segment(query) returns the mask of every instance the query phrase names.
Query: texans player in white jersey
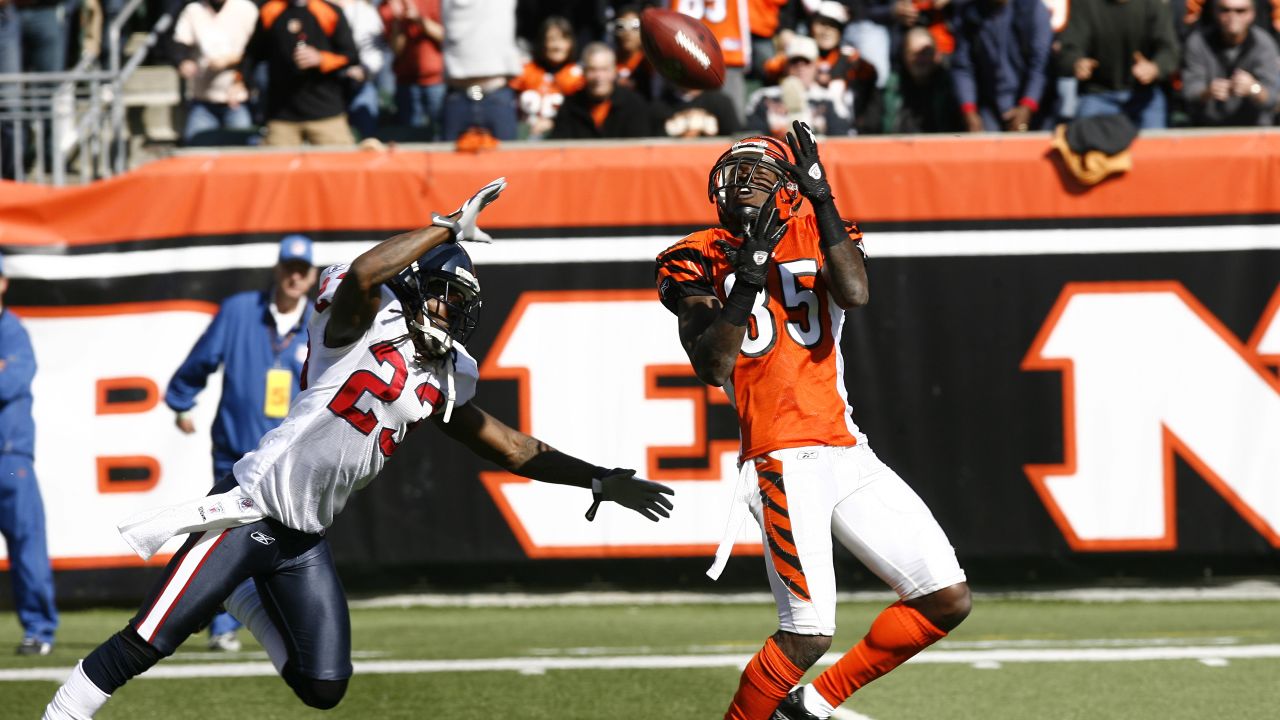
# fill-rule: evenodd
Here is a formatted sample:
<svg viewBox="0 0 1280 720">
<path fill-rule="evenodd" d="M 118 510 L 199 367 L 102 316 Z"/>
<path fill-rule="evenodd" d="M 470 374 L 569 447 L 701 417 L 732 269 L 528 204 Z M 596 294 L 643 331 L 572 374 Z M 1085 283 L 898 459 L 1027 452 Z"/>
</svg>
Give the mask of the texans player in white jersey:
<svg viewBox="0 0 1280 720">
<path fill-rule="evenodd" d="M 339 704 L 351 674 L 349 609 L 323 533 L 352 494 L 372 480 L 412 428 L 428 417 L 450 437 L 511 472 L 537 480 L 592 489 L 595 502 L 614 501 L 655 521 L 670 514 L 670 488 L 634 477 L 634 471 L 602 468 L 565 454 L 493 418 L 472 402 L 478 368 L 462 343 L 476 324 L 481 292 L 469 256 L 456 241 L 489 241 L 476 225 L 477 215 L 505 189 L 505 178 L 483 187 L 452 216 L 433 215 L 433 225 L 386 240 L 346 265 L 326 270 L 310 331 L 306 384 L 281 426 L 267 434 L 206 497 L 132 518 L 120 527 L 127 541 L 146 558 L 171 536 L 190 533 L 136 616 L 78 664 L 44 711 L 46 720 L 91 718 L 117 688 L 173 652 L 223 604 L 259 639 L 285 681 L 306 705 L 326 710 Z"/>
</svg>

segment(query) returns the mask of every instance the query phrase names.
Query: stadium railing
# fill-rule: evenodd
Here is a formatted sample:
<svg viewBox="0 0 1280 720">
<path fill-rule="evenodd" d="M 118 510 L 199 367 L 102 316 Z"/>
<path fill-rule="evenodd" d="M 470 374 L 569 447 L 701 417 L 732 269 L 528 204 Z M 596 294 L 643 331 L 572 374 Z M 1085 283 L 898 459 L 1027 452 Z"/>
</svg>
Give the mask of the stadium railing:
<svg viewBox="0 0 1280 720">
<path fill-rule="evenodd" d="M 45 183 L 60 186 L 68 183 L 67 169 L 74 156 L 80 183 L 125 172 L 128 166 L 128 133 L 124 116 L 128 99 L 127 84 L 147 55 L 174 22 L 171 13 L 163 14 L 123 62 L 121 36 L 126 22 L 140 9 L 143 0 L 130 0 L 106 30 L 107 58 L 85 54 L 72 69 L 64 72 L 0 74 L 0 131 L 12 139 L 0 144 L 0 166 L 12 163 L 15 180 Z M 98 67 L 100 59 L 108 63 L 105 70 Z M 28 155 L 35 156 L 28 172 Z"/>
</svg>

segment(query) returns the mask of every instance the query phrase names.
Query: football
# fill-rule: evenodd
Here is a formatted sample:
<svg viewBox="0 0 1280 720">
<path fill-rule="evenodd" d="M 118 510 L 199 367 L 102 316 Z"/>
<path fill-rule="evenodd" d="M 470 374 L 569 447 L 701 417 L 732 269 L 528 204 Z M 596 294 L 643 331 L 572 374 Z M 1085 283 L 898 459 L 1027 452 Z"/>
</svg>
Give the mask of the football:
<svg viewBox="0 0 1280 720">
<path fill-rule="evenodd" d="M 697 19 L 673 11 L 650 7 L 643 12 L 641 18 L 641 34 L 644 54 L 656 71 L 668 81 L 680 87 L 696 89 L 717 89 L 723 84 L 725 73 L 723 56 L 718 42 L 709 29 Z"/>
</svg>

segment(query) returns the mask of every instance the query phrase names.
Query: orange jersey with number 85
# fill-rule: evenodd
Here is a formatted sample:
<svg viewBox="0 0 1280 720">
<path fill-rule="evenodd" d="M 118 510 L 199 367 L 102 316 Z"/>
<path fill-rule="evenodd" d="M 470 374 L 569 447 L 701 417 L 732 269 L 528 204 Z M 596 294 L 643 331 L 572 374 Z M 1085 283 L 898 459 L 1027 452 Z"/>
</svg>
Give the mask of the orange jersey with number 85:
<svg viewBox="0 0 1280 720">
<path fill-rule="evenodd" d="M 793 217 L 787 232 L 774 252 L 774 263 L 768 273 L 765 290 L 758 294 L 726 393 L 737 410 L 741 435 L 741 459 L 748 460 L 778 449 L 818 445 L 851 446 L 865 438 L 853 421 L 843 377 L 843 364 L 839 343 L 845 313 L 829 294 L 819 271 L 824 263 L 814 216 Z M 733 270 L 716 241 L 723 239 L 738 244 L 727 230 L 714 228 L 693 233 L 662 252 L 657 259 L 656 278 L 661 302 L 674 313 L 683 297 L 714 296 L 723 303 L 733 285 Z M 854 223 L 845 223 L 851 240 L 861 240 L 861 234 Z"/>
</svg>

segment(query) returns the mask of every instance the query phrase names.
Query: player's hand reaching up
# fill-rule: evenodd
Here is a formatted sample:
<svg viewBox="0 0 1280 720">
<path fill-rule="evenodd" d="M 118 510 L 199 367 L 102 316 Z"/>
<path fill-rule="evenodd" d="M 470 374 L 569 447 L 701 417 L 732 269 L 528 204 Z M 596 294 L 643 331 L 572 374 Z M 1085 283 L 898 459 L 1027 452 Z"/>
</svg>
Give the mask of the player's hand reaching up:
<svg viewBox="0 0 1280 720">
<path fill-rule="evenodd" d="M 589 521 L 594 519 L 597 510 L 601 501 L 612 501 L 634 511 L 655 522 L 662 518 L 669 517 L 669 511 L 673 509 L 673 503 L 665 496 L 675 494 L 672 489 L 662 484 L 635 477 L 635 470 L 615 469 L 593 483 L 594 501 L 586 516 Z"/>
<path fill-rule="evenodd" d="M 492 181 L 479 190 L 460 207 L 455 213 L 459 228 L 456 239 L 460 241 L 491 243 L 492 239 L 487 233 L 477 227 L 477 220 L 481 211 L 498 198 L 507 185 L 506 177 L 501 177 Z"/>
<path fill-rule="evenodd" d="M 773 251 L 787 231 L 787 223 L 781 219 L 776 204 L 776 194 L 771 194 L 762 206 L 753 221 L 748 222 L 742 242 L 736 247 L 724 240 L 716 241 L 734 270 L 736 283 L 742 283 L 750 287 L 758 289 L 764 286 L 769 262 Z"/>
<path fill-rule="evenodd" d="M 828 202 L 833 199 L 831 188 L 820 160 L 815 136 L 808 124 L 801 121 L 793 121 L 793 132 L 788 132 L 786 139 L 796 164 L 780 160 L 778 162 L 797 185 L 802 196 L 816 205 Z"/>
</svg>

